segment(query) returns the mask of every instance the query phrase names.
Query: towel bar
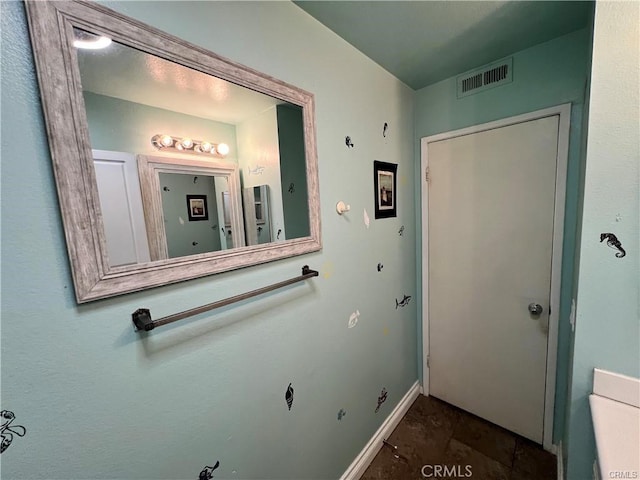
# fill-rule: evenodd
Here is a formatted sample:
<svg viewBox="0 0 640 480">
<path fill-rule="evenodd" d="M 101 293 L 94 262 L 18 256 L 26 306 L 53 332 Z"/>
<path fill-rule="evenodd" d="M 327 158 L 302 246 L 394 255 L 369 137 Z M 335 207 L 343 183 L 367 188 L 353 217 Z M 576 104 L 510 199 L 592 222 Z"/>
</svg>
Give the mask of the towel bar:
<svg viewBox="0 0 640 480">
<path fill-rule="evenodd" d="M 137 331 L 149 331 L 159 326 L 165 325 L 185 318 L 231 304 L 281 288 L 319 275 L 318 271 L 312 270 L 306 265 L 302 267 L 302 275 L 264 287 L 225 299 L 181 312 L 161 318 L 157 320 L 152 320 L 149 309 L 138 309 L 132 315 L 132 319 Z"/>
</svg>

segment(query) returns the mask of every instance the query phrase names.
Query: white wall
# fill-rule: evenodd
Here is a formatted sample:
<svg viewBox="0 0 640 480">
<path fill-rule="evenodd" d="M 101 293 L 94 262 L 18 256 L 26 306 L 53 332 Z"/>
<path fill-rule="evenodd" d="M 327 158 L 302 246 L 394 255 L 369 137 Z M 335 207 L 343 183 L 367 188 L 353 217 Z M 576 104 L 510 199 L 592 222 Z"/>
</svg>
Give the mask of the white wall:
<svg viewBox="0 0 640 480">
<path fill-rule="evenodd" d="M 244 188 L 267 184 L 269 188 L 273 241 L 277 241 L 276 235 L 278 230 L 282 230 L 279 240 L 286 239 L 281 186 L 280 163 L 280 155 L 278 137 L 278 128 L 276 110 L 275 106 L 256 116 L 236 125 L 236 136 L 238 144 L 238 161 Z"/>
</svg>

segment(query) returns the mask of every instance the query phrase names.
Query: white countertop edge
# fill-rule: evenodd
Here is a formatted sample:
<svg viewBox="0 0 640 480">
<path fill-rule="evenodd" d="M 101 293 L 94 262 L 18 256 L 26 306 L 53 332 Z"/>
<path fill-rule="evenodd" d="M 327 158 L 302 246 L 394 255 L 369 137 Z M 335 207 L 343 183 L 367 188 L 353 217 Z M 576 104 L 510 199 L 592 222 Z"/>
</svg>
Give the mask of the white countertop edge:
<svg viewBox="0 0 640 480">
<path fill-rule="evenodd" d="M 593 380 L 593 393 L 600 396 L 609 398 L 616 401 L 628 404 L 640 409 L 640 379 L 635 378 L 595 368 Z"/>
<path fill-rule="evenodd" d="M 601 479 L 617 478 L 640 479 L 640 409 L 627 404 L 593 394 L 589 397 L 597 450 L 598 462 L 600 469 L 600 475 Z"/>
</svg>

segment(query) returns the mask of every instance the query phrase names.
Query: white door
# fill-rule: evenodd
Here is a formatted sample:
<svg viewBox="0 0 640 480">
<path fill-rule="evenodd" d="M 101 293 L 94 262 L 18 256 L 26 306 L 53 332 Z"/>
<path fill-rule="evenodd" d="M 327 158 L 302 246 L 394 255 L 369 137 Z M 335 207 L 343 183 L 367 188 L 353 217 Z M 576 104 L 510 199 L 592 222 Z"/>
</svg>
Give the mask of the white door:
<svg viewBox="0 0 640 480">
<path fill-rule="evenodd" d="M 429 176 L 428 195 L 428 310 L 429 394 L 441 399 L 539 443 L 543 442 L 548 342 L 558 147 L 559 114 L 547 117 L 427 143 Z M 531 313 L 530 308 L 535 311 L 538 304 L 542 310 L 540 314 Z"/>
<path fill-rule="evenodd" d="M 94 164 L 106 239 L 110 267 L 141 263 L 150 261 L 150 257 L 145 224 L 136 158 L 133 154 L 100 150 L 93 150 Z"/>
</svg>

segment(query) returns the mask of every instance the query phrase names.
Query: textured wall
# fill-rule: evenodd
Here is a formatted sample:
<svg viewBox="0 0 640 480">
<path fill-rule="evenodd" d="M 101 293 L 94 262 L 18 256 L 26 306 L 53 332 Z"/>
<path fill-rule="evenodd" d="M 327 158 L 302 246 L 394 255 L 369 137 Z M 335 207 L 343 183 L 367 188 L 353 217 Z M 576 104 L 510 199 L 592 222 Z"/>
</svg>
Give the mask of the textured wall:
<svg viewBox="0 0 640 480">
<path fill-rule="evenodd" d="M 513 83 L 458 99 L 456 95 L 456 76 L 420 90 L 416 94 L 415 120 L 416 126 L 416 169 L 420 166 L 420 149 L 419 142 L 422 137 L 484 123 L 565 103 L 572 102 L 565 214 L 560 317 L 558 345 L 556 395 L 554 423 L 554 442 L 558 441 L 562 434 L 566 398 L 570 335 L 569 319 L 573 273 L 579 176 L 581 157 L 580 143 L 584 97 L 590 51 L 589 32 L 584 29 L 513 54 Z M 416 204 L 419 222 L 420 200 L 418 195 Z M 416 171 L 416 180 L 423 177 Z M 418 290 L 422 289 L 419 278 Z M 421 262 L 421 252 L 417 258 Z M 418 327 L 421 333 L 421 323 Z"/>
<path fill-rule="evenodd" d="M 2 479 L 42 478 L 195 479 L 203 467 L 221 461 L 214 478 L 334 478 L 340 475 L 417 378 L 415 300 L 396 310 L 394 299 L 416 294 L 415 187 L 412 180 L 414 160 L 413 92 L 291 3 L 279 2 L 111 2 L 110 7 L 314 93 L 316 100 L 323 252 L 78 306 L 75 302 L 54 185 L 23 5 L 1 1 L 2 61 L 2 287 L 2 409 L 11 410 L 27 431 L 2 454 Z M 159 329 L 143 339 L 133 331 L 130 315 L 136 308 L 149 307 L 156 318 L 297 275 L 304 263 L 322 271 L 319 278 L 247 302 Z M 374 159 L 399 163 L 399 218 L 373 221 L 372 163 Z M 341 218 L 334 211 L 340 198 L 351 204 L 352 211 Z M 288 410 L 284 394 L 290 382 L 294 390 L 293 407 Z M 390 393 L 378 413 L 374 413 L 382 387 Z M 347 328 L 349 315 L 357 309 L 361 315 L 355 328 Z M 362 221 L 365 207 L 372 219 L 368 230 Z M 391 125 L 391 136 L 381 137 L 384 121 Z M 345 135 L 350 135 L 356 147 L 346 148 Z M 347 412 L 340 422 L 337 417 L 340 408 Z"/>
<path fill-rule="evenodd" d="M 567 479 L 572 480 L 590 478 L 595 452 L 588 397 L 592 390 L 593 368 L 600 368 L 640 378 L 640 317 L 639 304 L 640 282 L 639 244 L 640 218 L 640 113 L 640 5 L 636 2 L 597 2 L 595 15 L 585 179 L 580 249 L 576 323 L 571 390 L 571 410 L 569 422 Z M 614 233 L 627 255 L 617 259 L 618 250 L 609 248 L 599 240 L 602 233 Z"/>
</svg>

